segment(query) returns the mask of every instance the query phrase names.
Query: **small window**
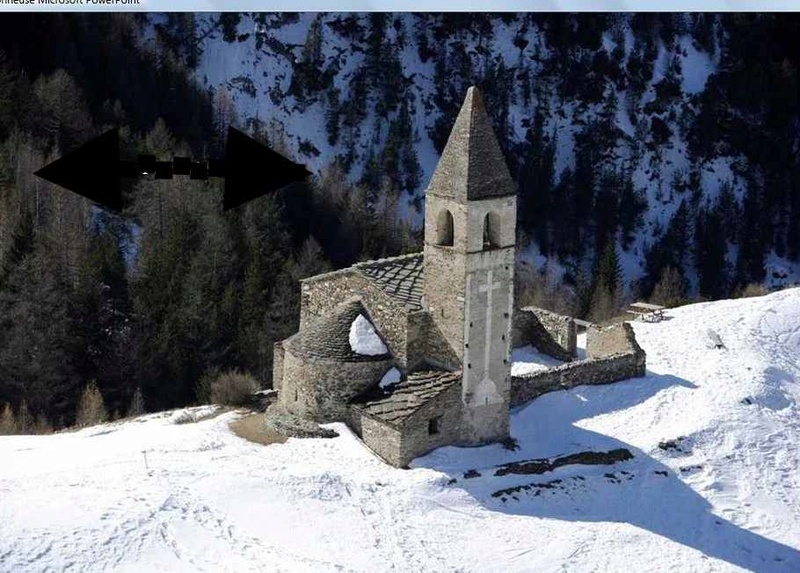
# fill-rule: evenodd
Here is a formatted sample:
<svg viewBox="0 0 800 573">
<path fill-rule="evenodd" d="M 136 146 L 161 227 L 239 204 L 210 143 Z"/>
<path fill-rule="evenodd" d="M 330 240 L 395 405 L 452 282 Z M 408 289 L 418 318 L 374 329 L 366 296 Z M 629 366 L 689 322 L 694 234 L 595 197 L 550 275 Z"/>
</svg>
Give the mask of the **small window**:
<svg viewBox="0 0 800 573">
<path fill-rule="evenodd" d="M 440 418 L 433 418 L 428 420 L 428 435 L 435 435 L 439 433 L 440 429 Z"/>
<path fill-rule="evenodd" d="M 442 209 L 438 215 L 436 223 L 436 244 L 443 246 L 453 246 L 454 242 L 454 226 L 452 214 L 446 209 Z"/>
<path fill-rule="evenodd" d="M 499 215 L 493 212 L 489 212 L 484 219 L 483 238 L 483 249 L 486 250 L 501 247 L 500 234 L 500 219 Z"/>
<path fill-rule="evenodd" d="M 295 388 L 294 397 L 294 401 L 297 402 L 299 398 L 298 390 L 296 389 Z"/>
</svg>

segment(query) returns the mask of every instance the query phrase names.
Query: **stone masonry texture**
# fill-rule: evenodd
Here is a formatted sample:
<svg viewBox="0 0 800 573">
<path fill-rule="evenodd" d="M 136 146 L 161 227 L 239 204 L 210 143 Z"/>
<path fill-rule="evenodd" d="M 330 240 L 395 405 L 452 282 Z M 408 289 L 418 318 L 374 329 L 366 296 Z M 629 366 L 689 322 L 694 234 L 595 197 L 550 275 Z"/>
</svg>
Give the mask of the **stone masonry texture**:
<svg viewBox="0 0 800 573">
<path fill-rule="evenodd" d="M 573 318 L 534 307 L 525 307 L 515 311 L 512 329 L 512 341 L 515 348 L 531 344 L 544 353 L 563 361 L 570 361 L 577 357 L 577 328 Z"/>
<path fill-rule="evenodd" d="M 511 387 L 511 407 L 517 407 L 547 392 L 572 388 L 579 385 L 606 384 L 625 379 L 645 376 L 646 369 L 646 354 L 636 341 L 632 327 L 626 323 L 603 330 L 595 328 L 595 354 L 585 360 L 575 361 L 550 369 L 539 371 L 523 377 L 513 377 Z"/>
<path fill-rule="evenodd" d="M 576 333 L 575 320 L 536 308 L 514 309 L 514 289 L 517 203 L 516 190 L 479 91 L 470 87 L 426 192 L 424 252 L 371 261 L 301 281 L 300 329 L 296 335 L 274 345 L 274 386 L 278 391 L 279 407 L 287 413 L 318 422 L 346 422 L 379 457 L 401 468 L 415 458 L 445 444 L 472 446 L 504 439 L 509 435 L 509 407 L 520 405 L 547 391 L 583 384 L 601 384 L 645 374 L 645 356 L 628 324 L 613 329 L 590 329 L 586 360 L 576 361 Z M 523 377 L 510 377 L 510 351 L 512 347 L 531 343 L 542 351 L 569 363 Z M 384 356 L 359 356 L 349 345 L 349 328 L 355 318 L 362 314 L 372 323 L 389 350 Z M 399 382 L 384 389 L 377 384 L 390 368 L 398 368 L 403 376 Z"/>
</svg>

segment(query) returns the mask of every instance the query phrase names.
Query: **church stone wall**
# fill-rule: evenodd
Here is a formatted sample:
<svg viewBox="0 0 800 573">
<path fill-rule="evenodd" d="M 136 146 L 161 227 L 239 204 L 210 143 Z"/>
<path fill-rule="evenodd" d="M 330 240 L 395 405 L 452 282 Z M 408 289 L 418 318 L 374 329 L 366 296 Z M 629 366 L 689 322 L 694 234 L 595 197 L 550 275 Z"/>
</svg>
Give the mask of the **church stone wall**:
<svg viewBox="0 0 800 573">
<path fill-rule="evenodd" d="M 276 390 L 280 391 L 282 383 L 284 370 L 284 350 L 283 341 L 274 343 L 273 350 L 273 367 L 272 388 Z"/>
<path fill-rule="evenodd" d="M 284 348 L 284 368 L 280 396 L 282 406 L 291 413 L 320 422 L 347 421 L 349 409 L 348 402 L 378 382 L 382 377 L 395 363 L 392 359 L 364 362 L 345 362 L 297 356 L 290 349 Z"/>
<path fill-rule="evenodd" d="M 462 439 L 461 433 L 462 407 L 460 385 L 455 384 L 435 398 L 426 403 L 405 422 L 402 431 L 400 458 L 403 466 L 407 465 L 415 458 L 431 451 L 436 448 L 446 445 L 459 443 Z M 439 432 L 432 435 L 428 433 L 429 421 L 434 418 L 438 419 Z"/>
<path fill-rule="evenodd" d="M 516 347 L 532 344 L 541 352 L 563 361 L 572 361 L 577 355 L 577 328 L 573 318 L 534 307 L 526 307 L 518 310 L 514 313 L 512 328 L 512 345 Z"/>
<path fill-rule="evenodd" d="M 430 248 L 426 246 L 424 268 L 424 305 L 431 315 L 439 330 L 460 360 L 463 353 L 464 333 L 464 313 L 463 282 L 466 269 L 464 255 L 446 247 Z"/>
<path fill-rule="evenodd" d="M 453 218 L 453 244 L 450 248 L 463 252 L 468 251 L 468 237 L 466 223 L 468 216 L 468 207 L 466 203 L 426 192 L 426 215 L 424 225 L 424 235 L 426 244 L 435 245 L 435 239 L 439 236 L 441 231 L 439 228 L 440 220 L 438 216 L 444 209 L 448 210 Z"/>
<path fill-rule="evenodd" d="M 409 462 L 404 460 L 402 454 L 400 430 L 355 410 L 352 416 L 358 420 L 352 425 L 361 431 L 356 431 L 366 445 L 390 464 L 396 467 L 404 467 Z"/>
<path fill-rule="evenodd" d="M 391 464 L 398 467 L 406 467 L 413 459 L 444 445 L 463 443 L 460 426 L 462 417 L 460 391 L 460 385 L 456 384 L 425 404 L 401 425 L 397 426 L 390 424 L 364 413 L 357 407 L 352 408 L 350 426 L 366 445 Z M 438 433 L 429 435 L 429 421 L 434 418 L 438 419 Z"/>
<path fill-rule="evenodd" d="M 468 337 L 463 356 L 464 372 L 462 391 L 465 405 L 462 427 L 462 439 L 478 444 L 506 438 L 508 434 L 508 407 L 510 376 L 510 343 L 513 297 L 514 248 L 509 247 L 486 250 L 469 257 L 468 312 L 464 327 Z M 487 305 L 491 291 L 491 311 L 487 312 Z"/>
<path fill-rule="evenodd" d="M 470 201 L 469 206 L 468 233 L 467 250 L 471 253 L 484 251 L 484 226 L 486 217 L 490 212 L 498 217 L 496 224 L 498 226 L 497 233 L 499 240 L 497 247 L 511 247 L 516 245 L 516 218 L 517 212 L 515 195 Z"/>
<path fill-rule="evenodd" d="M 300 328 L 301 332 L 309 320 L 328 314 L 339 304 L 353 297 L 358 296 L 383 337 L 390 351 L 397 359 L 401 365 L 405 365 L 407 358 L 407 333 L 406 322 L 407 310 L 399 305 L 368 279 L 355 271 L 347 269 L 313 277 L 301 282 L 301 307 Z"/>
<path fill-rule="evenodd" d="M 632 327 L 627 322 L 604 330 L 594 329 L 594 356 L 587 351 L 588 359 L 568 363 L 551 369 L 543 370 L 521 377 L 513 377 L 511 387 L 511 407 L 518 407 L 547 392 L 584 385 L 607 384 L 626 379 L 644 376 L 646 371 L 646 354 L 636 341 Z"/>
<path fill-rule="evenodd" d="M 303 359 L 294 355 L 289 348 L 284 347 L 283 371 L 279 396 L 279 401 L 285 410 L 304 418 L 314 418 L 317 410 L 316 397 L 316 391 L 310 370 Z"/>
<path fill-rule="evenodd" d="M 407 366 L 410 371 L 421 365 L 424 361 L 436 366 L 452 369 L 457 369 L 461 367 L 460 360 L 431 317 L 429 313 L 422 311 L 409 314 L 408 329 Z"/>
</svg>

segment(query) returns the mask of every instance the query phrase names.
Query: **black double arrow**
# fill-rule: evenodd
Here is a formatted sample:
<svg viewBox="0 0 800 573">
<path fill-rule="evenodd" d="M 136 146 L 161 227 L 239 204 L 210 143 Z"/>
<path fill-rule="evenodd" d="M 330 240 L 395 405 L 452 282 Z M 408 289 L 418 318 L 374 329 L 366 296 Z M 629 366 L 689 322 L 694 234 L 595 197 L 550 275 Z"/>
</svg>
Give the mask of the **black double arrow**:
<svg viewBox="0 0 800 573">
<path fill-rule="evenodd" d="M 170 161 L 158 161 L 154 155 L 140 155 L 136 161 L 124 161 L 120 159 L 119 129 L 112 129 L 37 171 L 35 175 L 87 198 L 102 206 L 118 212 L 123 210 L 122 179 L 149 177 L 159 180 L 171 179 L 175 176 L 187 176 L 193 180 L 206 180 L 210 178 L 225 178 L 223 208 L 229 210 L 292 183 L 304 180 L 310 173 L 304 166 L 293 162 L 231 126 L 228 131 L 224 159 L 211 159 L 193 160 L 187 157 L 175 157 Z"/>
</svg>

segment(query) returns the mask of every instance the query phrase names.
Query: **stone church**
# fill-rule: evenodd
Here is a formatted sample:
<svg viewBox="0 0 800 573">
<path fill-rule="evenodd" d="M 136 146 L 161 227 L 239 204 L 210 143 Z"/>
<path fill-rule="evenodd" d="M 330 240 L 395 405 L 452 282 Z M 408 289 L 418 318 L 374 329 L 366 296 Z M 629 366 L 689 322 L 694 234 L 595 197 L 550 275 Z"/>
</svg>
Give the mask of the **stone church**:
<svg viewBox="0 0 800 573">
<path fill-rule="evenodd" d="M 274 386 L 279 392 L 280 405 L 288 412 L 320 422 L 347 422 L 371 449 L 393 465 L 404 466 L 413 458 L 445 444 L 478 445 L 503 440 L 509 436 L 510 346 L 516 228 L 516 191 L 478 89 L 470 88 L 426 192 L 424 252 L 362 263 L 302 281 L 300 332 L 275 345 Z M 361 349 L 356 331 L 359 324 L 366 337 L 377 338 Z"/>
<path fill-rule="evenodd" d="M 305 279 L 301 285 L 301 311 L 299 332 L 274 346 L 274 387 L 278 392 L 279 406 L 290 413 L 317 422 L 346 422 L 374 452 L 393 465 L 404 467 L 414 458 L 442 445 L 481 445 L 509 438 L 509 409 L 518 394 L 526 398 L 533 395 L 528 385 L 512 396 L 511 363 L 512 321 L 515 310 L 513 294 L 517 208 L 516 189 L 496 139 L 480 92 L 470 87 L 426 192 L 424 252 L 361 263 L 349 268 Z M 574 322 L 571 331 L 558 338 L 572 342 L 568 352 L 574 353 Z M 571 373 L 555 373 L 556 379 L 541 384 L 560 384 Z"/>
</svg>

